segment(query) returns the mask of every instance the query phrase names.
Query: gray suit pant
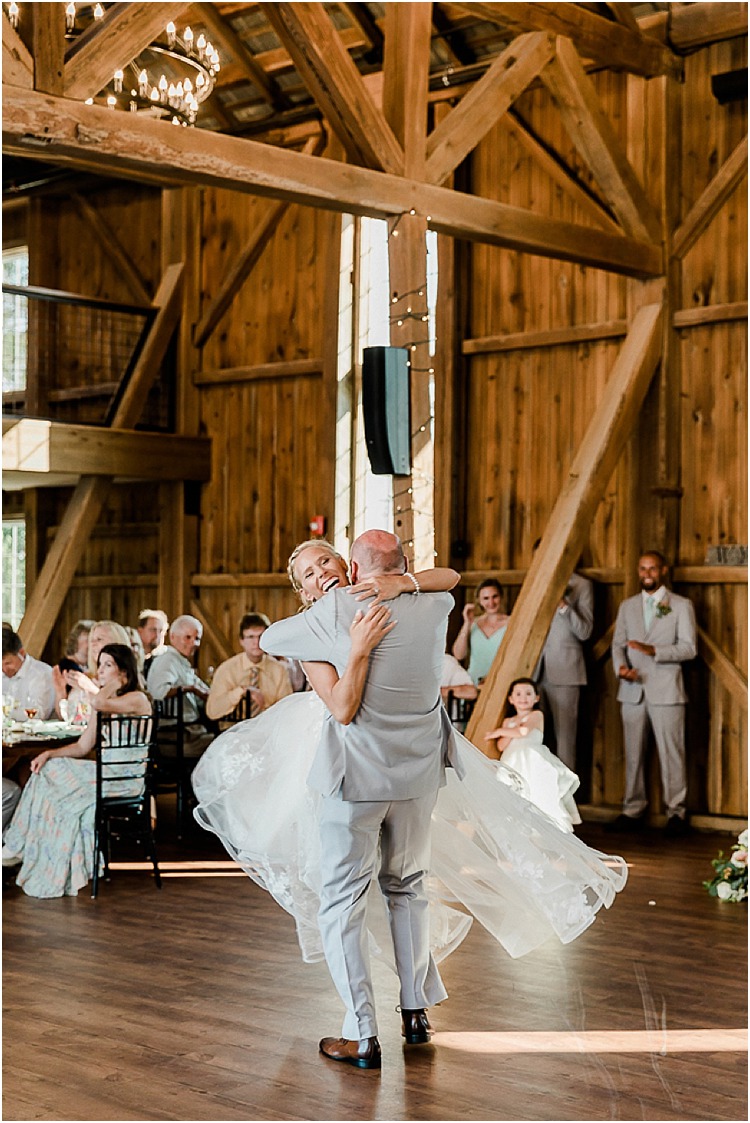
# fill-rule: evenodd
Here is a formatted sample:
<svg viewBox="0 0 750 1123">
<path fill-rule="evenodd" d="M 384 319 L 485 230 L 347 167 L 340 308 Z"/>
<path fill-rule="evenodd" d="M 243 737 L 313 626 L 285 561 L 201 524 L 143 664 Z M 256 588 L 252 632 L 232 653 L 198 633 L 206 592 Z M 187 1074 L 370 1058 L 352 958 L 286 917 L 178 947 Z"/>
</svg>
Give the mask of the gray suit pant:
<svg viewBox="0 0 750 1123">
<path fill-rule="evenodd" d="M 322 882 L 319 921 L 324 951 L 331 976 L 346 1009 L 341 1036 L 351 1041 L 378 1035 L 370 968 L 366 917 L 368 890 L 375 874 L 386 901 L 400 987 L 400 1003 L 403 1009 L 425 1008 L 448 997 L 429 949 L 429 908 L 425 884 L 430 858 L 430 822 L 437 795 L 436 791 L 418 798 L 391 802 L 347 802 L 338 795 L 321 799 L 320 813 L 321 861 Z M 376 870 L 380 842 L 380 869 Z"/>
<path fill-rule="evenodd" d="M 542 677 L 540 685 L 550 710 L 555 734 L 557 756 L 570 770 L 575 771 L 576 761 L 578 711 L 580 692 L 580 685 L 555 685 L 548 682 Z"/>
<path fill-rule="evenodd" d="M 684 730 L 685 724 L 685 704 L 657 705 L 649 703 L 645 698 L 638 704 L 620 703 L 625 742 L 626 779 L 623 812 L 634 817 L 643 814 L 647 805 L 644 765 L 649 723 L 653 729 L 660 766 L 663 794 L 668 816 L 684 817 L 687 789 Z"/>
</svg>

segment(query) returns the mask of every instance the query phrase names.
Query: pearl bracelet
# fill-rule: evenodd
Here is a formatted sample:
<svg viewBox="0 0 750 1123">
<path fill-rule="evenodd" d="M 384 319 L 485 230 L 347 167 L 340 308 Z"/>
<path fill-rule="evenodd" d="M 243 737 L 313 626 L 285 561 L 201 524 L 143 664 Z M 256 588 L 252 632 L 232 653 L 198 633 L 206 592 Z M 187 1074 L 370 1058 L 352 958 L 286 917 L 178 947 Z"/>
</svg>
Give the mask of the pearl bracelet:
<svg viewBox="0 0 750 1123">
<path fill-rule="evenodd" d="M 417 579 L 410 571 L 406 571 L 404 575 L 409 579 L 410 579 L 414 586 L 415 592 L 417 595 L 421 592 L 421 588 Z"/>
</svg>

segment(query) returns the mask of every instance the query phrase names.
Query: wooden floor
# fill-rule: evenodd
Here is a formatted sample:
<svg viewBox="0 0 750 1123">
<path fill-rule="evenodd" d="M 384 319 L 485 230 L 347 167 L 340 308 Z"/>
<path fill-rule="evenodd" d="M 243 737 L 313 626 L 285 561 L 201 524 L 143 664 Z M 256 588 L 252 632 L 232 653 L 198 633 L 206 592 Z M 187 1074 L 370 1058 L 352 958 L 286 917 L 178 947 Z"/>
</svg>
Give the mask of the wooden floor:
<svg viewBox="0 0 750 1123">
<path fill-rule="evenodd" d="M 4 890 L 4 1120 L 746 1120 L 746 907 L 711 900 L 699 884 L 711 872 L 710 859 L 733 839 L 708 833 L 670 842 L 657 832 L 634 841 L 605 834 L 591 823 L 580 831 L 593 846 L 623 851 L 631 864 L 629 884 L 613 908 L 568 948 L 551 944 L 521 960 L 511 961 L 477 924 L 442 970 L 451 998 L 430 1013 L 436 1032 L 434 1045 L 408 1049 L 401 1046 L 395 977 L 379 964 L 375 971 L 383 1061 L 382 1072 L 362 1071 L 323 1060 L 316 1051 L 319 1036 L 340 1033 L 341 1010 L 324 966 L 301 963 L 290 919 L 244 876 L 213 866 L 226 858 L 211 836 L 196 833 L 183 850 L 164 845 L 161 857 L 174 865 L 160 893 L 143 871 L 118 871 L 94 903 L 86 891 L 77 898 L 37 902 L 13 887 Z"/>
</svg>

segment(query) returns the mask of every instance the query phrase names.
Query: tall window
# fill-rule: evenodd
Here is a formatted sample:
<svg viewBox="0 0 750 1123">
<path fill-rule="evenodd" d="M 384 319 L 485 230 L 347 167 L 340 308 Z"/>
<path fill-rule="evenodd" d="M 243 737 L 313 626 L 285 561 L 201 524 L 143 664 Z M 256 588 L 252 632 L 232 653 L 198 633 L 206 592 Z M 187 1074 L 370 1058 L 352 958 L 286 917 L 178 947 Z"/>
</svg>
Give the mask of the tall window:
<svg viewBox="0 0 750 1123">
<path fill-rule="evenodd" d="M 25 611 L 25 560 L 26 556 L 25 523 L 23 519 L 4 519 L 2 523 L 2 619 L 12 624 L 13 628 L 17 629 Z"/>
<path fill-rule="evenodd" d="M 375 528 L 393 529 L 393 498 L 391 476 L 373 476 L 367 455 L 362 414 L 361 368 L 363 348 L 389 345 L 389 312 L 388 227 L 384 220 L 343 216 L 339 295 L 339 335 L 336 475 L 335 546 L 346 557 L 353 540 L 365 530 Z"/>
<path fill-rule="evenodd" d="M 28 322 L 28 301 L 22 297 L 11 294 L 3 294 L 3 392 L 18 392 L 26 389 Z M 20 286 L 28 286 L 28 248 L 24 246 L 3 251 L 3 283 Z"/>
</svg>

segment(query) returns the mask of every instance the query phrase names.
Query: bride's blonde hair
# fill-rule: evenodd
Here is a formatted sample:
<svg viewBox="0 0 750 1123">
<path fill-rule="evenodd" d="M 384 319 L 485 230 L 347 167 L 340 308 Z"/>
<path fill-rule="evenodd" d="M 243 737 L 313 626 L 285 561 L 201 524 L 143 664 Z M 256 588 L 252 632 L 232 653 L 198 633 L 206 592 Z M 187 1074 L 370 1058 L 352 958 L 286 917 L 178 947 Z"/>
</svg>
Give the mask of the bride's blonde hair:
<svg viewBox="0 0 750 1123">
<path fill-rule="evenodd" d="M 313 547 L 319 547 L 329 550 L 343 565 L 348 575 L 348 565 L 346 561 L 330 542 L 320 537 L 302 542 L 296 546 L 289 557 L 287 565 L 287 574 L 291 584 L 296 593 L 303 599 L 302 589 L 301 585 L 297 579 L 294 567 L 298 556 L 306 549 Z M 310 602 L 303 600 L 304 607 L 308 607 Z"/>
</svg>

